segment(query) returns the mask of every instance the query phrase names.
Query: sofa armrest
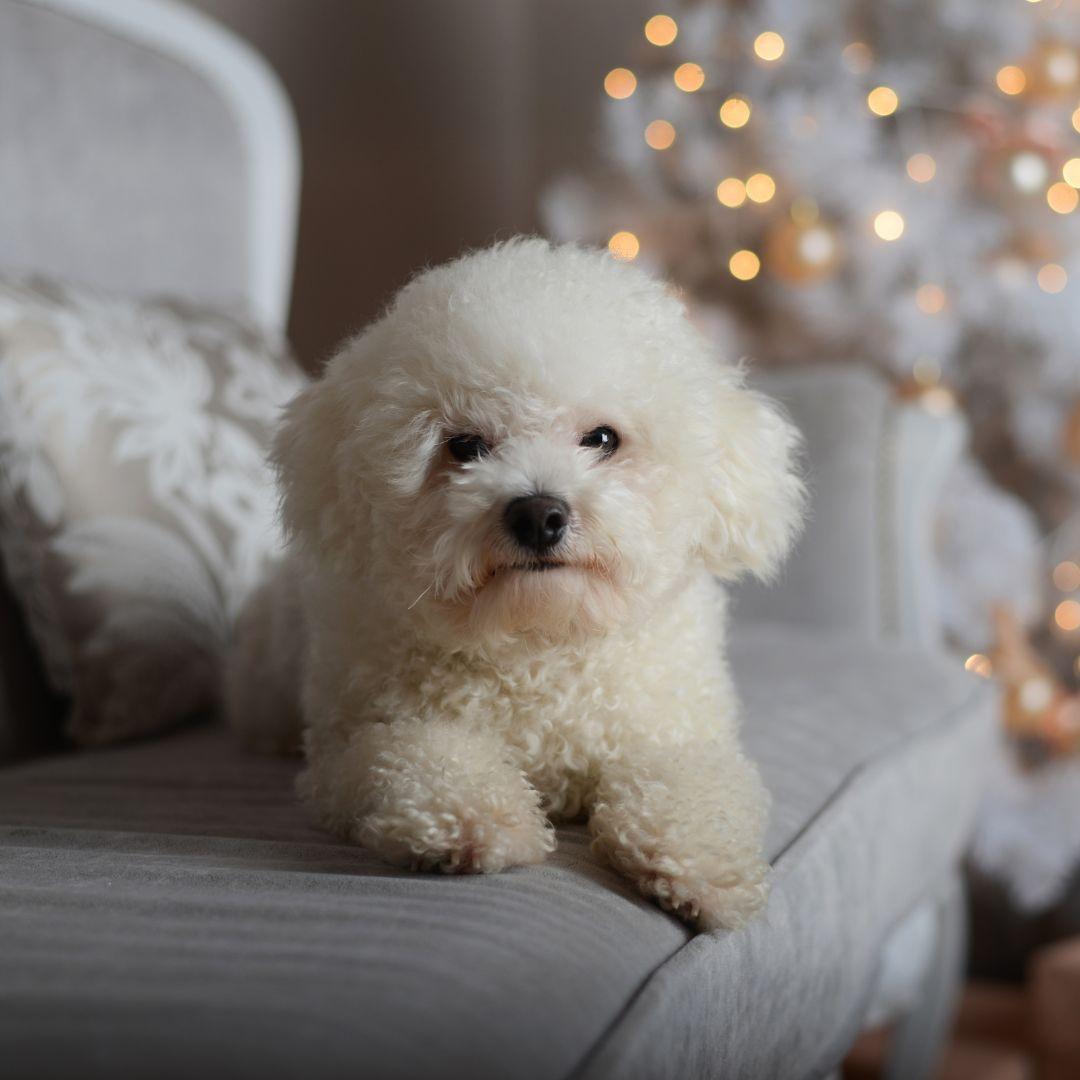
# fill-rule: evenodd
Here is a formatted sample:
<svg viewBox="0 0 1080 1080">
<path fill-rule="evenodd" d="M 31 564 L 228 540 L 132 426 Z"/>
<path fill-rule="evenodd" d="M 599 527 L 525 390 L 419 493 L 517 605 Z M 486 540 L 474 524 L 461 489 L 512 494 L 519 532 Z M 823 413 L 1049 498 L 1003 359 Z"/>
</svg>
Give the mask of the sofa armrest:
<svg viewBox="0 0 1080 1080">
<path fill-rule="evenodd" d="M 748 580 L 734 589 L 734 624 L 778 620 L 871 639 L 898 639 L 931 648 L 943 642 L 933 545 L 935 514 L 944 481 L 958 460 L 965 442 L 965 427 L 957 414 L 935 416 L 918 405 L 898 400 L 884 379 L 868 370 L 850 365 L 826 365 L 756 374 L 751 384 L 778 400 L 803 433 L 810 508 L 806 529 L 778 582 L 769 586 Z"/>
<path fill-rule="evenodd" d="M 880 528 L 882 588 L 882 628 L 884 635 L 927 647 L 940 647 L 944 642 L 944 630 L 939 598 L 941 594 L 935 544 L 937 512 L 947 479 L 958 463 L 968 441 L 966 425 L 957 413 L 933 414 L 917 404 L 897 402 L 888 413 L 884 435 L 885 458 L 881 475 L 882 499 Z"/>
</svg>

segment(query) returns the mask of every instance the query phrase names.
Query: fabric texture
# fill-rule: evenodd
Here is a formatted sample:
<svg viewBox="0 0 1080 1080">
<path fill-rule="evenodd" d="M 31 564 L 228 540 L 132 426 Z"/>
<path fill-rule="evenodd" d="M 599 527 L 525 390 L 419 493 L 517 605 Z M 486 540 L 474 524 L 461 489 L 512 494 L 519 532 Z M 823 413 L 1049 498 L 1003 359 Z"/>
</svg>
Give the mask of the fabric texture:
<svg viewBox="0 0 1080 1080">
<path fill-rule="evenodd" d="M 282 345 L 236 315 L 164 300 L 139 302 L 35 279 L 0 278 L 0 540 L 6 572 L 25 611 L 55 688 L 75 700 L 69 732 L 81 742 L 97 743 L 164 728 L 213 702 L 232 618 L 277 551 L 274 486 L 264 457 L 280 406 L 300 388 L 303 378 Z"/>
<path fill-rule="evenodd" d="M 242 133 L 230 109 L 204 76 L 161 54 L 65 13 L 19 0 L 0 0 L 0 239 L 0 268 L 44 273 L 93 286 L 142 295 L 166 293 L 227 304 L 245 295 L 248 282 L 248 163 Z"/>
<path fill-rule="evenodd" d="M 867 371 L 823 365 L 807 370 L 753 373 L 752 385 L 779 401 L 804 436 L 806 480 L 809 488 L 809 515 L 804 532 L 774 586 L 748 580 L 733 589 L 736 623 L 777 620 L 832 632 L 881 637 L 884 623 L 883 596 L 885 505 L 883 448 L 891 393 L 885 382 Z"/>
<path fill-rule="evenodd" d="M 764 626 L 736 633 L 732 667 L 745 704 L 745 741 L 775 799 L 766 846 L 774 865 L 773 895 L 764 917 L 745 931 L 694 936 L 591 857 L 583 828 L 560 829 L 558 850 L 545 864 L 486 878 L 401 874 L 313 827 L 291 793 L 296 761 L 245 756 L 222 731 L 204 726 L 151 742 L 54 758 L 0 772 L 0 1052 L 32 1075 L 102 1077 L 219 1075 L 489 1078 L 806 1077 L 834 1064 L 859 1017 L 888 932 L 948 875 L 968 834 L 980 783 L 979 765 L 993 736 L 993 695 L 989 685 L 940 660 L 912 651 Z"/>
</svg>

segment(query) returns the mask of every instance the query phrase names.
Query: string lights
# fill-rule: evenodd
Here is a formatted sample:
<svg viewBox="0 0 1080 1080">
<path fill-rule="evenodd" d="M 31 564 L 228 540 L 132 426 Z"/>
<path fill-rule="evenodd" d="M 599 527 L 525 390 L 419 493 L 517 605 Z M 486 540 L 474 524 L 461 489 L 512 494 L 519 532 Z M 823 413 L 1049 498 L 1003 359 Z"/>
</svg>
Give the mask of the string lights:
<svg viewBox="0 0 1080 1080">
<path fill-rule="evenodd" d="M 967 40 L 942 14 L 926 9 L 942 44 L 894 25 L 878 40 L 879 20 L 854 16 L 847 25 L 808 4 L 801 22 L 753 25 L 749 8 L 735 0 L 713 0 L 715 21 L 657 13 L 644 21 L 632 67 L 611 68 L 602 79 L 626 186 L 598 191 L 596 219 L 611 223 L 595 236 L 620 260 L 646 259 L 686 287 L 690 301 L 708 306 L 736 296 L 730 310 L 751 352 L 785 348 L 777 327 L 795 328 L 791 350 L 866 354 L 876 348 L 893 365 L 902 394 L 932 414 L 974 408 L 964 350 L 970 341 L 1026 364 L 1053 335 L 1045 326 L 1070 316 L 1070 278 L 1080 238 L 1080 38 L 1062 22 L 1060 0 L 1027 0 L 1038 10 L 1031 35 L 987 34 L 986 55 L 972 57 Z M 1059 593 L 1040 610 L 1044 640 L 1074 641 L 1055 677 L 1037 672 L 1015 682 L 1015 711 L 1031 717 L 1048 708 L 1066 671 L 1080 667 L 1080 543 L 1061 550 L 1046 571 Z M 1071 433 L 1047 438 L 1080 465 L 1080 369 L 1073 336 L 1057 365 L 1076 364 Z M 1006 680 L 1000 653 L 951 629 L 964 647 L 964 668 L 978 676 Z M 1008 353 L 1009 319 L 1027 319 L 1037 344 Z M 992 41 L 1032 43 L 991 56 Z M 897 15 L 901 0 L 877 0 Z"/>
<path fill-rule="evenodd" d="M 843 228 L 820 222 L 817 202 L 795 191 L 787 204 L 788 224 L 772 223 L 763 239 L 769 255 L 764 259 L 745 247 L 730 257 L 728 270 L 740 281 L 753 281 L 764 269 L 791 283 L 810 282 L 835 269 L 844 253 Z M 1080 210 L 1080 155 L 1054 162 L 1034 139 L 1002 158 L 1005 177 L 1013 190 L 1025 197 L 1041 195 L 1050 213 L 1065 216 Z M 1021 61 L 1001 65 L 994 74 L 994 85 L 1006 98 L 1062 92 L 1080 84 L 1080 53 L 1055 41 L 1042 41 Z M 727 176 L 716 182 L 715 195 L 718 206 L 745 214 L 747 205 L 765 206 L 777 198 L 778 180 L 768 171 L 760 170 L 745 177 Z M 717 108 L 716 116 L 723 128 L 738 132 L 750 123 L 755 108 L 744 94 L 728 92 Z M 1040 260 L 1028 270 L 1041 292 L 1051 295 L 1064 291 L 1070 278 L 1063 264 L 1045 259 L 1054 250 L 1044 249 Z M 763 29 L 751 39 L 752 58 L 768 67 L 788 57 L 790 45 L 777 30 Z M 683 59 L 667 69 L 676 89 L 690 96 L 703 90 L 709 78 L 705 66 L 693 59 Z M 885 208 L 870 215 L 871 235 L 890 245 L 904 236 L 908 224 L 899 209 Z M 1016 288 L 1023 281 L 1025 251 L 1023 243 L 1017 251 L 1003 250 L 987 262 L 1002 283 Z M 860 80 L 876 66 L 875 51 L 866 41 L 852 40 L 841 50 L 840 63 L 853 76 Z M 894 87 L 883 83 L 864 88 L 866 107 L 874 117 L 891 118 L 901 110 L 900 94 Z M 670 14 L 656 13 L 645 21 L 643 31 L 647 43 L 663 51 L 678 39 L 680 27 Z M 603 80 L 604 92 L 613 101 L 626 101 L 639 92 L 639 75 L 625 66 L 609 70 Z M 646 145 L 659 153 L 674 147 L 678 137 L 677 117 L 650 119 L 642 132 Z M 902 165 L 909 181 L 923 186 L 938 178 L 939 163 L 931 153 L 921 150 L 910 154 Z M 914 290 L 915 304 L 921 313 L 934 316 L 947 309 L 946 289 L 937 282 L 922 282 Z M 607 243 L 613 255 L 623 259 L 635 259 L 641 250 L 638 236 L 626 230 L 615 233 Z M 818 133 L 819 118 L 810 112 L 792 119 L 792 134 L 809 139 Z M 1080 134 L 1080 102 L 1074 101 L 1069 117 L 1072 127 Z M 1060 170 L 1060 180 L 1050 176 L 1051 168 Z M 908 105 L 918 110 L 924 103 L 915 100 Z"/>
</svg>

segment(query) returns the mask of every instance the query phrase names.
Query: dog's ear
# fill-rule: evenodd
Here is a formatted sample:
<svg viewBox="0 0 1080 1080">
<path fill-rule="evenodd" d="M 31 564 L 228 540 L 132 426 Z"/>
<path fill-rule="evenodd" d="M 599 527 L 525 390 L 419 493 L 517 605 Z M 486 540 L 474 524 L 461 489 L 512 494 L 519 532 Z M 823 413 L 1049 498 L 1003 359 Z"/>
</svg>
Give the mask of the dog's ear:
<svg viewBox="0 0 1080 1080">
<path fill-rule="evenodd" d="M 801 529 L 806 490 L 797 471 L 801 434 L 771 400 L 742 386 L 741 376 L 732 377 L 712 399 L 706 437 L 711 450 L 706 476 L 706 511 L 699 545 L 707 568 L 723 579 L 732 580 L 747 571 L 766 581 L 775 574 Z"/>
<path fill-rule="evenodd" d="M 281 518 L 288 538 L 323 553 L 343 550 L 346 537 L 339 476 L 342 446 L 347 426 L 345 400 L 337 391 L 331 373 L 313 382 L 288 404 L 274 439 L 271 458 L 277 473 L 281 495 Z"/>
</svg>

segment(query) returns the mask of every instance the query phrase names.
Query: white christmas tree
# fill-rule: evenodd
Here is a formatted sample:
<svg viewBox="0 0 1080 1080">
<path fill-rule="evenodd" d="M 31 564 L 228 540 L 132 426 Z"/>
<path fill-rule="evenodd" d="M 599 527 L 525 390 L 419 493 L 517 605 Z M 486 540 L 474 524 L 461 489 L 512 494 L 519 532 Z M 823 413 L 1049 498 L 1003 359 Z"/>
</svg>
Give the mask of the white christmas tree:
<svg viewBox="0 0 1080 1080">
<path fill-rule="evenodd" d="M 942 555 L 948 574 L 947 614 L 956 640 L 977 649 L 992 641 L 991 603 L 1008 601 L 1025 621 L 1042 616 L 1043 587 L 1027 571 L 1038 556 L 1037 536 L 1067 522 L 1080 492 L 1080 53 L 1080 2 L 1062 0 L 700 0 L 652 17 L 628 50 L 626 65 L 603 79 L 602 148 L 595 170 L 558 182 L 544 197 L 544 219 L 554 236 L 607 243 L 616 256 L 644 261 L 682 287 L 699 320 L 714 330 L 723 351 L 768 363 L 846 360 L 876 364 L 929 409 L 963 408 L 970 420 L 975 457 L 955 478 Z M 987 527 L 992 521 L 1000 574 L 987 569 Z M 980 543 L 979 574 L 970 572 Z"/>
</svg>

